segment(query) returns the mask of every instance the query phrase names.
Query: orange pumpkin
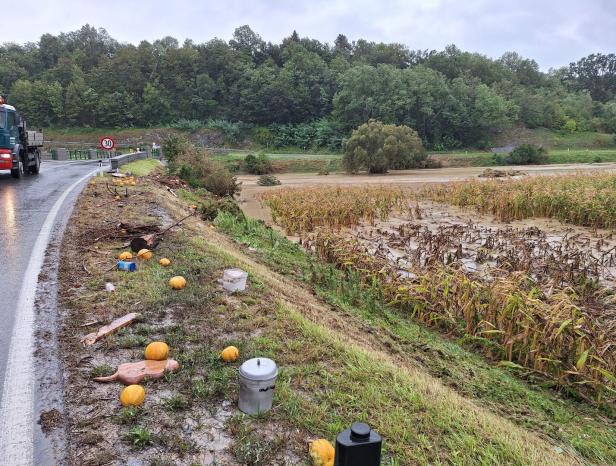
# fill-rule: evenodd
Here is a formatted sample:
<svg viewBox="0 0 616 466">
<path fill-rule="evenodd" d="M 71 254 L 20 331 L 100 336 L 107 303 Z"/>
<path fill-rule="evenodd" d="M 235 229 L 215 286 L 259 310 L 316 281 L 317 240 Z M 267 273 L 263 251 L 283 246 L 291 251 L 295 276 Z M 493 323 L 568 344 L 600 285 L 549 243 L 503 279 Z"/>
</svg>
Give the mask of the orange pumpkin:
<svg viewBox="0 0 616 466">
<path fill-rule="evenodd" d="M 138 252 L 137 256 L 139 259 L 148 260 L 152 258 L 153 254 L 149 249 L 142 249 Z"/>
<path fill-rule="evenodd" d="M 186 280 L 184 277 L 180 276 L 174 276 L 176 277 L 172 277 L 169 281 L 169 284 L 173 290 L 180 290 L 186 287 Z"/>
<path fill-rule="evenodd" d="M 220 355 L 222 360 L 226 362 L 236 362 L 239 357 L 239 351 L 237 347 L 233 346 L 228 346 L 222 351 Z"/>
<path fill-rule="evenodd" d="M 123 261 L 132 260 L 133 257 L 131 252 L 127 251 L 120 253 L 119 256 L 118 255 L 119 259 Z"/>
<path fill-rule="evenodd" d="M 313 462 L 313 466 L 333 466 L 334 462 L 335 453 L 335 449 L 329 441 L 325 439 L 319 439 L 314 441 L 309 444 L 309 453 L 311 457 Z"/>
<path fill-rule="evenodd" d="M 166 360 L 169 353 L 169 349 L 168 345 L 164 342 L 156 341 L 158 342 L 153 342 L 147 345 L 144 354 L 145 360 L 155 360 L 159 361 Z"/>
<path fill-rule="evenodd" d="M 143 387 L 139 385 L 129 385 L 123 389 L 120 395 L 120 401 L 123 406 L 140 406 L 144 402 L 145 396 L 145 391 Z"/>
</svg>

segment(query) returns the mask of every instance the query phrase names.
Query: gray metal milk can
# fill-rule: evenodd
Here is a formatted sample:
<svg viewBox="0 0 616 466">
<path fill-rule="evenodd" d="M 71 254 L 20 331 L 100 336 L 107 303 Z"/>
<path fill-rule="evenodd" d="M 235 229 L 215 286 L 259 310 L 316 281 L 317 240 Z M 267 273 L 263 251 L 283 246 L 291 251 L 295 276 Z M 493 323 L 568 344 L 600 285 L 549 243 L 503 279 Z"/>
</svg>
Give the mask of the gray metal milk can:
<svg viewBox="0 0 616 466">
<path fill-rule="evenodd" d="M 249 414 L 256 414 L 265 412 L 270 410 L 272 405 L 273 394 L 278 373 L 278 369 L 276 364 L 273 360 L 266 358 L 254 358 L 246 361 L 242 364 L 239 370 L 240 393 L 239 396 L 239 409 L 243 412 Z"/>
</svg>

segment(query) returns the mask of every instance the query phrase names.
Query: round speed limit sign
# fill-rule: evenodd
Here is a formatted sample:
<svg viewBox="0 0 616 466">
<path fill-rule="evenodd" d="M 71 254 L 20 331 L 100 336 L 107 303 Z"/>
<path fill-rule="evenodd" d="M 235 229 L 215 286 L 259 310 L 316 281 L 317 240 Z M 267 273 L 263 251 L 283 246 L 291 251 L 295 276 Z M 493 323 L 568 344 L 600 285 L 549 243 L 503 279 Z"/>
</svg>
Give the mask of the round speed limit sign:
<svg viewBox="0 0 616 466">
<path fill-rule="evenodd" d="M 109 137 L 102 137 L 100 140 L 100 145 L 102 149 L 107 150 L 113 150 L 115 146 L 115 142 L 113 138 Z"/>
</svg>

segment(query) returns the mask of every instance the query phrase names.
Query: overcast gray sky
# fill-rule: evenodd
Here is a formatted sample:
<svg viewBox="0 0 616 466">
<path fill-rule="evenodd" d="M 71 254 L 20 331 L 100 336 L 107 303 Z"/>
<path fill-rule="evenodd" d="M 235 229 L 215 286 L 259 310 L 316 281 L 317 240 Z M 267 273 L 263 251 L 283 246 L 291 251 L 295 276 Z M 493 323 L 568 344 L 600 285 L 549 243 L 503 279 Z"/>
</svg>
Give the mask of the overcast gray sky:
<svg viewBox="0 0 616 466">
<path fill-rule="evenodd" d="M 474 51 L 497 57 L 506 51 L 515 51 L 538 62 L 542 69 L 563 66 L 592 52 L 616 52 L 616 0 L 392 0 L 255 0 L 251 1 L 227 0 L 165 0 L 98 0 L 28 0 L 27 11 L 20 15 L 20 27 L 5 29 L 4 37 L 16 42 L 37 41 L 41 34 L 73 31 L 86 23 L 107 29 L 113 37 L 123 42 L 137 43 L 143 39 L 152 40 L 168 35 L 178 38 L 182 42 L 186 37 L 200 43 L 216 37 L 228 40 L 237 26 L 248 24 L 267 41 L 278 42 L 296 29 L 302 37 L 307 36 L 332 43 L 338 33 L 345 33 L 350 40 L 361 38 L 373 41 L 400 42 L 412 49 L 442 49 L 445 45 L 454 43 L 464 50 Z"/>
</svg>

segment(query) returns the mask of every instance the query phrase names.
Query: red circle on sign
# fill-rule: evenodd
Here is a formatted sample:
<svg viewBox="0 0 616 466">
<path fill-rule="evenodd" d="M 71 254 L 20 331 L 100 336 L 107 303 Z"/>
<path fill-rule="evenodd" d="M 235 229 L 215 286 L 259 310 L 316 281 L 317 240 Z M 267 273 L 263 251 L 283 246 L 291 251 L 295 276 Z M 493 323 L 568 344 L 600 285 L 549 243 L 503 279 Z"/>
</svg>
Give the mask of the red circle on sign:
<svg viewBox="0 0 616 466">
<path fill-rule="evenodd" d="M 115 146 L 115 141 L 113 138 L 105 136 L 106 137 L 101 137 L 100 142 L 100 147 L 105 150 L 113 150 Z"/>
</svg>

